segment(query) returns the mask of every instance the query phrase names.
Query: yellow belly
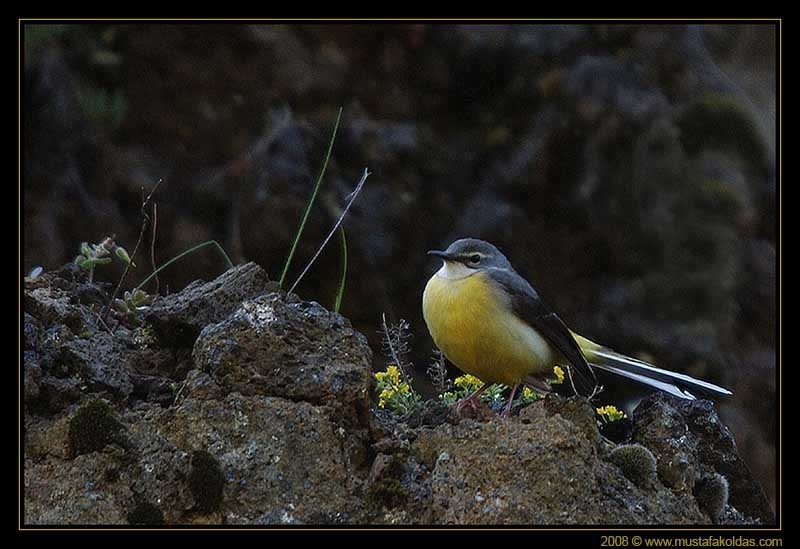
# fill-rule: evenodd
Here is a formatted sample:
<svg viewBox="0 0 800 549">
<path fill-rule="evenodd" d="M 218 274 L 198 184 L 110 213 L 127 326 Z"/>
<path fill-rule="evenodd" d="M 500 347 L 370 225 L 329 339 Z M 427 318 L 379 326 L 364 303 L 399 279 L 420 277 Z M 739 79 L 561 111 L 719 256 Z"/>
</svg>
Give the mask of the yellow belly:
<svg viewBox="0 0 800 549">
<path fill-rule="evenodd" d="M 476 376 L 486 382 L 513 385 L 519 383 L 528 375 L 551 372 L 557 356 L 550 344 L 528 325 L 511 314 L 500 291 L 494 289 L 485 278 L 485 274 L 480 272 L 468 277 L 455 280 L 434 275 L 427 284 L 423 296 L 423 315 L 435 343 L 448 359 L 461 370 Z"/>
</svg>

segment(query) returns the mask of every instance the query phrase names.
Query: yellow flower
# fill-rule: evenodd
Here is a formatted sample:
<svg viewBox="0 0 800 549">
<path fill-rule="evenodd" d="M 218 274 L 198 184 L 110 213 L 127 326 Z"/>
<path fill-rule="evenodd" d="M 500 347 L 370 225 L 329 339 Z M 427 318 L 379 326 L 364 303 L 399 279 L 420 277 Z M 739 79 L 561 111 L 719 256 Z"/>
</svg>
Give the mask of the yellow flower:
<svg viewBox="0 0 800 549">
<path fill-rule="evenodd" d="M 556 379 L 551 383 L 555 384 L 560 384 L 564 382 L 565 376 L 564 370 L 559 366 L 555 366 L 553 369 L 553 373 L 554 373 Z"/>
<path fill-rule="evenodd" d="M 522 393 L 522 398 L 524 399 L 528 399 L 534 397 L 535 395 L 534 391 L 528 387 L 524 387 Z"/>
<path fill-rule="evenodd" d="M 458 377 L 454 380 L 454 384 L 459 388 L 472 391 L 472 390 L 476 390 L 482 386 L 483 382 L 478 378 L 470 374 L 466 374 Z"/>
<path fill-rule="evenodd" d="M 399 369 L 393 365 L 389 365 L 386 370 L 386 374 L 390 381 L 394 384 L 400 383 L 400 376 Z"/>
<path fill-rule="evenodd" d="M 612 422 L 620 420 L 627 417 L 625 413 L 617 408 L 616 406 L 610 405 L 600 407 L 596 408 L 596 413 L 607 422 Z"/>
</svg>

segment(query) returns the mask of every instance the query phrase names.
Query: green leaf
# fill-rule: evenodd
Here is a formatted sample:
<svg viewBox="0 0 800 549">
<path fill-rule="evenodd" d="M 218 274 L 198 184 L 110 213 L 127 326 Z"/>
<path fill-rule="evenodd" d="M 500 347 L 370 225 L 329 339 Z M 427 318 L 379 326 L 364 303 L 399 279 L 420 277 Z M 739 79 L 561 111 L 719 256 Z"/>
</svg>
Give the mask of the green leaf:
<svg viewBox="0 0 800 549">
<path fill-rule="evenodd" d="M 284 283 L 298 244 L 313 205 L 321 185 L 322 180 L 327 168 L 341 117 L 342 109 L 340 106 L 331 136 L 325 159 L 319 174 L 315 185 L 307 204 L 299 227 L 297 231 L 283 269 L 278 285 L 282 288 Z"/>
<path fill-rule="evenodd" d="M 137 266 L 132 262 L 130 257 L 127 251 L 122 246 L 117 246 L 115 250 L 115 254 L 121 261 L 134 267 Z"/>
</svg>

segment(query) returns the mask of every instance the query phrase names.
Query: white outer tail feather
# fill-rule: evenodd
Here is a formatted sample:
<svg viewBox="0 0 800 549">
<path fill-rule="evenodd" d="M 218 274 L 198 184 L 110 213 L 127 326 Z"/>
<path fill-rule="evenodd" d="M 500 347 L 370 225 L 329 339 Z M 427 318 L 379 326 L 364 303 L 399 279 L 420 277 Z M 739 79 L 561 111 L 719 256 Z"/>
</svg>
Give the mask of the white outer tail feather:
<svg viewBox="0 0 800 549">
<path fill-rule="evenodd" d="M 661 369 L 642 361 L 625 356 L 604 348 L 598 348 L 586 352 L 588 360 L 592 366 L 655 388 L 680 398 L 693 400 L 697 398 L 686 389 L 691 388 L 723 395 L 732 395 L 730 391 L 714 384 L 700 380 L 687 375 Z"/>
</svg>

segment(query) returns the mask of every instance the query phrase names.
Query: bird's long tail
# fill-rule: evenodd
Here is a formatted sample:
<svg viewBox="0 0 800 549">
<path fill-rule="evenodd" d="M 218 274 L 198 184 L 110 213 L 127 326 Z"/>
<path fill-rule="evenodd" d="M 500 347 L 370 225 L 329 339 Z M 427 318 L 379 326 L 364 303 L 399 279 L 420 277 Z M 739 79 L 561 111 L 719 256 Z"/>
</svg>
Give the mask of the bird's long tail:
<svg viewBox="0 0 800 549">
<path fill-rule="evenodd" d="M 604 370 L 655 388 L 677 397 L 692 400 L 696 398 L 691 391 L 710 393 L 720 395 L 732 395 L 731 391 L 711 383 L 697 379 L 687 375 L 658 368 L 646 362 L 629 357 L 615 352 L 581 336 L 573 333 L 574 337 L 591 366 Z"/>
</svg>

